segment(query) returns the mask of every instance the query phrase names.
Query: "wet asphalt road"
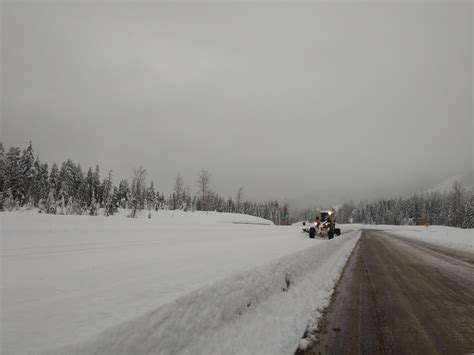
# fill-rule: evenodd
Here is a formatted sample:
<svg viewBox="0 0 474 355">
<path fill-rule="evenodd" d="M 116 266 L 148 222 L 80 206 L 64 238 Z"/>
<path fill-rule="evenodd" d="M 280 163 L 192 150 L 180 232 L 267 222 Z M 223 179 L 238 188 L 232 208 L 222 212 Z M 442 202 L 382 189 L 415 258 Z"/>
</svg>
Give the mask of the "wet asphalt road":
<svg viewBox="0 0 474 355">
<path fill-rule="evenodd" d="M 375 231 L 364 231 L 338 283 L 330 305 L 319 322 L 316 342 L 308 349 L 297 354 L 465 354 L 474 352 L 474 254 L 431 245 Z"/>
</svg>

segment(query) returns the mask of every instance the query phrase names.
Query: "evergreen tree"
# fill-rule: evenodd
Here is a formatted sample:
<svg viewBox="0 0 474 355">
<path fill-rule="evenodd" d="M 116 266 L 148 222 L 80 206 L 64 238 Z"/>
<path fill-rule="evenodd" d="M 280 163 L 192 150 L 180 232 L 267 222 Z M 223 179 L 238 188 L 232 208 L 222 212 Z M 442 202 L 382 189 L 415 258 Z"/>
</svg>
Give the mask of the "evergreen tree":
<svg viewBox="0 0 474 355">
<path fill-rule="evenodd" d="M 4 198 L 3 205 L 5 210 L 8 211 L 12 211 L 15 207 L 15 202 L 11 189 L 8 189 L 6 192 L 6 197 Z"/>
<path fill-rule="evenodd" d="M 463 193 L 461 186 L 456 180 L 453 185 L 453 189 L 449 200 L 448 221 L 448 225 L 456 227 L 461 227 L 463 223 L 464 217 L 464 210 L 463 201 L 462 197 Z"/>
<path fill-rule="evenodd" d="M 55 197 L 59 196 L 59 192 L 61 187 L 59 175 L 59 171 L 58 167 L 56 163 L 53 163 L 49 177 L 49 181 L 48 185 L 49 185 L 50 192 L 52 192 L 54 197 Z"/>
<path fill-rule="evenodd" d="M 94 196 L 92 196 L 91 205 L 90 203 L 89 211 L 89 215 L 92 216 L 96 216 L 97 214 L 98 206 L 97 206 L 98 204 Z"/>
<path fill-rule="evenodd" d="M 5 178 L 6 178 L 5 174 L 6 160 L 5 156 L 3 143 L 0 141 L 0 211 L 4 211 L 3 204 L 3 199 L 5 198 L 4 193 L 5 195 Z"/>
<path fill-rule="evenodd" d="M 54 194 L 54 192 L 51 188 L 50 190 L 47 201 L 46 200 L 45 206 L 46 212 L 49 214 L 56 214 L 57 212 L 57 205 L 56 200 Z"/>
<path fill-rule="evenodd" d="M 232 213 L 236 212 L 236 207 L 233 200 L 232 201 L 232 197 L 229 197 L 226 204 L 226 212 Z"/>
<path fill-rule="evenodd" d="M 94 177 L 91 169 L 90 166 L 86 174 L 85 181 L 85 187 L 86 191 L 85 198 L 85 205 L 90 207 L 90 206 L 95 195 L 94 184 Z"/>
<path fill-rule="evenodd" d="M 120 204 L 121 208 L 125 209 L 127 206 L 128 197 L 130 194 L 130 189 L 127 180 L 124 179 L 120 181 L 120 183 L 118 189 L 117 197 Z"/>
<path fill-rule="evenodd" d="M 118 208 L 120 204 L 120 200 L 118 198 L 118 188 L 115 186 L 113 186 L 112 193 L 112 212 L 114 213 L 118 212 Z"/>
<path fill-rule="evenodd" d="M 67 161 L 63 163 L 59 174 L 61 186 L 64 183 L 63 189 L 64 188 L 67 201 L 70 196 L 72 196 L 76 198 L 80 197 L 81 186 L 84 178 L 80 165 L 76 165 L 68 158 Z"/>
<path fill-rule="evenodd" d="M 20 199 L 21 195 L 21 191 L 20 187 L 22 183 L 22 178 L 21 163 L 21 152 L 19 148 L 12 147 L 6 154 L 5 165 L 4 172 L 5 170 L 5 185 L 4 189 L 10 193 L 9 198 L 13 201 Z"/>
<path fill-rule="evenodd" d="M 48 166 L 45 162 L 43 165 L 37 156 L 35 163 L 35 176 L 33 180 L 32 187 L 32 192 L 31 194 L 33 198 L 34 203 L 37 204 L 39 203 L 39 200 L 46 200 L 48 196 L 49 189 L 48 176 Z"/>
<path fill-rule="evenodd" d="M 66 214 L 66 201 L 67 201 L 69 197 L 67 193 L 67 188 L 66 183 L 65 181 L 61 181 L 61 185 L 60 190 L 58 196 L 57 210 L 56 213 L 59 214 Z"/>
<path fill-rule="evenodd" d="M 31 141 L 30 141 L 29 145 L 23 152 L 20 161 L 20 176 L 19 183 L 20 205 L 22 205 L 29 201 L 31 196 L 33 181 L 36 173 L 35 170 L 35 162 L 34 153 Z"/>
<path fill-rule="evenodd" d="M 83 173 L 81 168 L 79 164 L 78 167 L 78 175 L 79 181 L 78 183 L 79 185 L 76 196 L 75 201 L 77 212 L 81 214 L 88 209 L 90 202 L 90 196 L 87 182 L 86 177 Z"/>
<path fill-rule="evenodd" d="M 285 225 L 286 223 L 286 225 L 290 224 L 290 210 L 289 205 L 287 201 L 284 201 L 284 202 L 281 209 L 281 218 Z"/>
<path fill-rule="evenodd" d="M 183 202 L 181 203 L 183 203 L 181 208 L 185 211 L 186 211 L 191 208 L 192 203 L 191 190 L 190 186 L 188 186 L 184 189 L 183 194 L 183 198 L 182 196 Z"/>
<path fill-rule="evenodd" d="M 75 214 L 74 204 L 73 197 L 74 196 L 69 196 L 69 198 L 66 207 L 66 213 L 67 215 L 71 215 Z"/>
<path fill-rule="evenodd" d="M 45 200 L 41 199 L 40 199 L 38 203 L 39 214 L 40 213 L 46 213 Z"/>
<path fill-rule="evenodd" d="M 103 187 L 103 191 L 104 211 L 104 215 L 106 216 L 113 215 L 114 211 L 113 200 L 113 195 L 112 174 L 112 170 L 109 170 L 108 177 L 104 180 Z"/>
<path fill-rule="evenodd" d="M 462 228 L 470 229 L 474 228 L 474 194 L 472 194 L 468 200 L 466 200 L 464 207 L 464 218 L 462 226 Z"/>
<path fill-rule="evenodd" d="M 97 164 L 96 166 L 92 176 L 92 186 L 93 196 L 96 203 L 99 202 L 100 204 L 100 198 L 102 195 L 100 179 L 100 172 L 99 167 Z"/>
<path fill-rule="evenodd" d="M 153 180 L 151 180 L 150 187 L 149 186 L 146 192 L 147 208 L 150 209 L 148 210 L 155 209 L 156 203 L 156 195 L 154 187 Z"/>
<path fill-rule="evenodd" d="M 68 188 L 70 187 L 69 182 L 68 169 L 66 165 L 66 161 L 61 164 L 61 168 L 59 172 L 59 178 L 60 188 L 59 195 L 60 195 L 59 199 L 61 199 L 62 196 L 66 199 L 68 198 L 70 189 Z"/>
</svg>

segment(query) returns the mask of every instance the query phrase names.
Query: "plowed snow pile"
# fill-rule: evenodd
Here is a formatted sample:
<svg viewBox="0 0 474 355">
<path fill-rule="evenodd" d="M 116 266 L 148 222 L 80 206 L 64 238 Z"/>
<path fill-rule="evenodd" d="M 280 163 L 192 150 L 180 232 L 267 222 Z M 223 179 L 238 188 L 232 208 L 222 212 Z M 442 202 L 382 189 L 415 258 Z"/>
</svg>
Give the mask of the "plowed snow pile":
<svg viewBox="0 0 474 355">
<path fill-rule="evenodd" d="M 273 226 L 268 221 L 245 215 L 191 212 L 159 211 L 152 214 L 152 218 L 128 219 L 122 215 L 110 217 L 68 216 L 52 216 L 29 212 L 2 213 L 1 253 L 2 257 L 2 310 L 1 314 L 2 336 L 2 353 L 14 354 L 35 353 L 98 353 L 102 354 L 183 353 L 290 353 L 295 350 L 306 328 L 327 303 L 335 282 L 359 237 L 359 232 L 349 233 L 330 241 L 309 239 L 300 233 L 300 228 Z"/>
</svg>

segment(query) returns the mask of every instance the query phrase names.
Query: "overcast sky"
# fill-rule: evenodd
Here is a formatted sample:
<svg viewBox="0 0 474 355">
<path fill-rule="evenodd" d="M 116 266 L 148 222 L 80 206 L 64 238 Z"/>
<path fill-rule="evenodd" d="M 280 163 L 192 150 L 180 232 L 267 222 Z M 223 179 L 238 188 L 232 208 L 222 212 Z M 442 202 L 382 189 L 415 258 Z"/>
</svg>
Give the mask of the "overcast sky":
<svg viewBox="0 0 474 355">
<path fill-rule="evenodd" d="M 408 193 L 453 175 L 466 173 L 473 170 L 473 53 L 472 2 L 431 2 L 272 4 L 267 2 L 236 4 L 133 2 L 118 4 L 94 2 L 9 2 L 3 3 L 1 24 L 2 54 L 2 80 L 1 135 L 5 146 L 25 146 L 30 139 L 41 159 L 50 163 L 71 158 L 85 168 L 98 163 L 104 172 L 112 168 L 116 179 L 129 178 L 134 167 L 144 165 L 160 191 L 170 193 L 177 171 L 196 192 L 196 178 L 200 169 L 205 168 L 212 174 L 211 188 L 224 196 L 235 195 L 239 186 L 244 186 L 245 197 L 251 199 L 287 199 L 295 205 L 336 203 L 343 200 L 380 197 Z"/>
</svg>

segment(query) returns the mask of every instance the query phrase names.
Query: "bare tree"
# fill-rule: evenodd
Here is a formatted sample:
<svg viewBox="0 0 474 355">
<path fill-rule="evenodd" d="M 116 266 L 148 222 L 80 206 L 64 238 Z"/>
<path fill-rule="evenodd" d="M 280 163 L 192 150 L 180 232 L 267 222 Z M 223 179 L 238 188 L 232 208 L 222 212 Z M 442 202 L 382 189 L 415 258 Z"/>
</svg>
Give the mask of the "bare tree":
<svg viewBox="0 0 474 355">
<path fill-rule="evenodd" d="M 146 170 L 142 167 L 137 168 L 139 169 L 134 169 L 134 175 L 133 179 L 131 195 L 132 205 L 132 210 L 131 217 L 135 219 L 137 211 L 141 209 L 143 205 L 143 197 L 145 188 Z"/>
<path fill-rule="evenodd" d="M 240 206 L 242 202 L 243 198 L 243 187 L 239 187 L 236 199 L 236 208 L 238 213 L 240 213 Z"/>
<path fill-rule="evenodd" d="M 201 194 L 201 206 L 202 210 L 206 210 L 207 212 L 207 197 L 209 190 L 210 180 L 211 178 L 209 173 L 206 169 L 202 169 L 198 177 L 197 183 L 199 190 Z"/>
</svg>

